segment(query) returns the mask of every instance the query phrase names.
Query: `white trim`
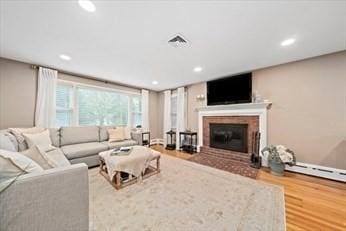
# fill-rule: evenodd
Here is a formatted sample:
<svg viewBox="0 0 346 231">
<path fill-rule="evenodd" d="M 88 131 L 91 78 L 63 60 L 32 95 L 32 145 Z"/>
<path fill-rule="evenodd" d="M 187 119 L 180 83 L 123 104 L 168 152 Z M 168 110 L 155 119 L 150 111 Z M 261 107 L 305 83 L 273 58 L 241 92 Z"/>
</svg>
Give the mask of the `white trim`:
<svg viewBox="0 0 346 231">
<path fill-rule="evenodd" d="M 150 141 L 150 145 L 161 144 L 159 145 L 164 145 L 164 139 L 160 138 L 155 138 L 157 139 L 151 139 Z"/>
<path fill-rule="evenodd" d="M 319 165 L 308 164 L 299 162 L 297 162 L 295 166 L 289 167 L 291 166 L 286 165 L 285 169 L 289 171 L 301 173 L 309 175 L 317 176 L 319 177 L 326 178 L 339 181 L 346 182 L 346 170 L 339 169 L 321 166 Z"/>
<path fill-rule="evenodd" d="M 108 87 L 104 87 L 95 85 L 82 83 L 73 81 L 66 80 L 60 79 L 58 79 L 58 83 L 64 83 L 66 84 L 80 86 L 94 88 L 110 91 L 114 91 L 119 93 L 123 93 L 129 95 L 136 95 L 140 96 L 142 94 L 139 92 L 135 92 L 119 89 L 112 88 Z"/>
<path fill-rule="evenodd" d="M 267 146 L 267 109 L 272 103 L 265 103 L 255 104 L 249 103 L 251 104 L 226 105 L 202 107 L 198 109 L 198 140 L 197 151 L 200 152 L 200 147 L 203 146 L 203 117 L 214 116 L 259 116 L 259 132 L 261 133 L 260 142 L 260 151 Z M 262 159 L 262 165 L 267 166 L 267 160 Z"/>
</svg>

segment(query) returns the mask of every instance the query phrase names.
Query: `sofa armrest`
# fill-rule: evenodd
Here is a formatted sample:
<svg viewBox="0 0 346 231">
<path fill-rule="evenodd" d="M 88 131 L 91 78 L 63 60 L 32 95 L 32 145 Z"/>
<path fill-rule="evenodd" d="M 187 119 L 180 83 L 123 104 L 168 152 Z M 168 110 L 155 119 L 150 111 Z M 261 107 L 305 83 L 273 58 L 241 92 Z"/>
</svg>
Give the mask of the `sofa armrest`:
<svg viewBox="0 0 346 231">
<path fill-rule="evenodd" d="M 89 199 L 88 168 L 84 163 L 74 165 L 46 170 L 39 173 L 32 173 L 21 176 L 9 187 L 0 194 L 0 206 L 1 210 L 0 219 L 0 230 L 24 230 L 28 231 L 35 230 L 43 230 L 57 231 L 66 230 L 78 230 L 83 231 L 89 229 Z"/>
<path fill-rule="evenodd" d="M 137 145 L 142 145 L 142 133 L 140 132 L 131 132 L 131 138 L 137 142 L 139 144 Z"/>
</svg>

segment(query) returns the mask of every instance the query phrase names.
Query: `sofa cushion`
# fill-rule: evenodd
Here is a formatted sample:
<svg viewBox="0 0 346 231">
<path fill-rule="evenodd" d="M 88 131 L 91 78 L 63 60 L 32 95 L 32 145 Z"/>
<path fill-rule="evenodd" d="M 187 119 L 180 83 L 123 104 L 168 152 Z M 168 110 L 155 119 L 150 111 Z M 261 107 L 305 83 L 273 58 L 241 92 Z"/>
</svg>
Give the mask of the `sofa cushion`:
<svg viewBox="0 0 346 231">
<path fill-rule="evenodd" d="M 107 150 L 108 150 L 108 146 L 104 144 L 97 142 L 92 142 L 88 143 L 85 143 L 75 144 L 63 146 L 62 145 L 61 149 L 67 158 L 67 159 L 71 159 L 83 157 L 92 155 L 96 155 L 100 152 Z"/>
<path fill-rule="evenodd" d="M 60 145 L 62 146 L 66 145 L 83 143 L 94 142 L 98 142 L 99 140 L 99 127 L 95 126 L 87 126 L 85 127 L 62 127 L 60 130 L 61 139 L 59 140 L 61 141 Z"/>
<path fill-rule="evenodd" d="M 47 156 L 48 156 L 58 165 L 54 167 L 62 167 L 71 165 L 69 161 L 67 159 L 63 152 L 62 152 L 60 148 L 56 148 L 56 149 L 46 152 Z"/>
<path fill-rule="evenodd" d="M 107 141 L 109 139 L 108 130 L 109 129 L 113 129 L 116 127 L 114 126 L 102 126 L 98 127 L 100 128 L 100 139 L 101 143 L 103 141 Z"/>
<path fill-rule="evenodd" d="M 52 140 L 52 145 L 56 147 L 60 147 L 60 129 L 58 128 L 50 128 L 49 130 L 50 136 L 51 142 Z"/>
<path fill-rule="evenodd" d="M 29 133 L 31 134 L 44 132 L 42 131 L 46 130 L 45 128 L 37 127 L 32 127 L 30 128 L 9 128 L 9 130 L 16 138 L 18 145 L 18 150 L 21 151 L 26 150 L 28 147 L 26 141 L 25 143 L 25 139 L 22 134 L 23 133 Z"/>
<path fill-rule="evenodd" d="M 40 145 L 47 148 L 51 148 L 52 146 L 52 142 L 50 138 L 49 130 L 45 130 L 44 132 L 38 133 L 30 134 L 32 133 L 22 133 L 29 148 L 30 148 L 36 145 Z"/>
<path fill-rule="evenodd" d="M 138 143 L 134 140 L 123 140 L 125 141 L 111 142 L 111 143 L 106 141 L 102 142 L 102 144 L 107 145 L 109 149 L 111 149 L 123 147 L 138 145 Z"/>
<path fill-rule="evenodd" d="M 110 129 L 108 130 L 109 138 L 108 142 L 117 142 L 125 140 L 125 136 L 124 127 L 118 127 L 114 129 Z"/>
<path fill-rule="evenodd" d="M 31 159 L 37 163 L 38 165 L 44 169 L 50 169 L 55 167 L 56 165 L 54 162 L 47 157 L 46 152 L 43 151 L 43 152 L 35 145 L 28 149 L 21 152 L 23 155 Z"/>
</svg>

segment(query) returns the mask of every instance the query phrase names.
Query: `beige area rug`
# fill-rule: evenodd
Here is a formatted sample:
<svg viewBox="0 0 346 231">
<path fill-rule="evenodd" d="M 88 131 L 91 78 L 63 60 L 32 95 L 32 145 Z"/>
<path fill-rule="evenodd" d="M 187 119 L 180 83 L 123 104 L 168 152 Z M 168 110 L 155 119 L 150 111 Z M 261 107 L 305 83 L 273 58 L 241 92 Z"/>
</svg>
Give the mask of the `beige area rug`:
<svg viewBox="0 0 346 231">
<path fill-rule="evenodd" d="M 254 230 L 275 231 L 285 230 L 285 217 L 283 188 L 267 184 L 231 173 L 168 156 L 162 155 L 161 160 L 161 173 L 144 180 L 143 182 L 132 185 L 117 191 L 98 173 L 98 168 L 89 170 L 90 192 L 90 223 L 91 230 L 136 230 L 168 231 L 181 230 L 185 231 L 222 230 L 250 231 Z"/>
</svg>

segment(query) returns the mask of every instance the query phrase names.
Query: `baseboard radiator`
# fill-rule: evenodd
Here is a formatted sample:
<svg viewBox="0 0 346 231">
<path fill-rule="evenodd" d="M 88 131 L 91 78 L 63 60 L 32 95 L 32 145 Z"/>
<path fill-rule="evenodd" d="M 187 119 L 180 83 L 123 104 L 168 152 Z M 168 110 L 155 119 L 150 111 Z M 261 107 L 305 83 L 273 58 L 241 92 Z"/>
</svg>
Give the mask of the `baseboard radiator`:
<svg viewBox="0 0 346 231">
<path fill-rule="evenodd" d="M 287 165 L 285 169 L 289 171 L 301 173 L 309 175 L 317 176 L 319 177 L 326 178 L 338 181 L 346 182 L 346 170 L 339 169 L 327 167 L 316 165 L 309 164 L 298 162 L 295 165 L 291 167 Z"/>
<path fill-rule="evenodd" d="M 164 144 L 164 140 L 162 139 L 158 139 L 160 138 L 156 139 L 151 139 L 150 141 L 150 145 L 153 145 L 158 144 L 163 145 Z"/>
</svg>

